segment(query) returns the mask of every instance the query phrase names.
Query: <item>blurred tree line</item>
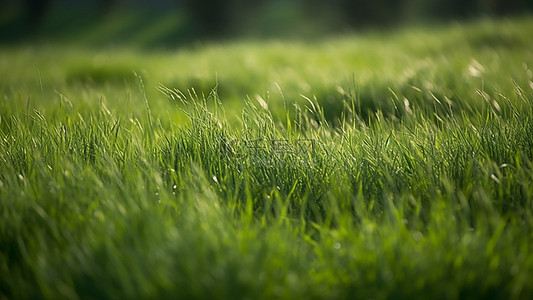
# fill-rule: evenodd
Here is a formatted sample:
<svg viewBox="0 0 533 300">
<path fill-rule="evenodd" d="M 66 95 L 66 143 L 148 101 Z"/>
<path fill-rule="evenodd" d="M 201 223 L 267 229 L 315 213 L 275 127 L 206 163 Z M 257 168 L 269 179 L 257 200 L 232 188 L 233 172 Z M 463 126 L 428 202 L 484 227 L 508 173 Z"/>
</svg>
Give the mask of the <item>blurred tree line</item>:
<svg viewBox="0 0 533 300">
<path fill-rule="evenodd" d="M 533 0 L 528 0 L 22 0 L 23 11 L 27 18 L 29 25 L 38 26 L 53 5 L 90 5 L 104 15 L 113 10 L 118 10 L 133 6 L 146 7 L 159 6 L 183 11 L 188 18 L 190 25 L 197 35 L 206 36 L 212 35 L 217 36 L 231 31 L 243 19 L 249 19 L 262 14 L 269 5 L 284 3 L 296 4 L 305 18 L 320 19 L 321 14 L 328 13 L 335 16 L 346 28 L 358 28 L 362 26 L 386 26 L 416 20 L 434 20 L 463 19 L 481 16 L 502 16 L 529 11 L 533 11 Z M 0 0 L 0 10 L 14 3 L 22 3 L 17 0 Z"/>
<path fill-rule="evenodd" d="M 498 17 L 526 11 L 533 11 L 533 0 L 182 0 L 179 7 L 187 11 L 197 28 L 204 34 L 219 34 L 224 32 L 234 24 L 236 20 L 247 14 L 260 14 L 263 9 L 273 2 L 297 2 L 301 10 L 310 18 L 320 18 L 320 14 L 328 13 L 338 16 L 346 27 L 353 28 L 364 26 L 385 26 L 417 20 L 435 20 L 464 19 L 482 16 Z"/>
<path fill-rule="evenodd" d="M 247 14 L 260 14 L 271 2 L 297 2 L 299 8 L 310 18 L 320 18 L 320 14 L 329 13 L 339 17 L 347 28 L 357 28 L 363 26 L 387 26 L 399 23 L 420 20 L 433 20 L 466 19 L 481 16 L 499 17 L 526 11 L 533 11 L 533 0 L 225 0 L 182 0 L 179 7 L 186 10 L 203 34 L 219 34 L 224 32 L 234 24 L 236 20 Z"/>
</svg>

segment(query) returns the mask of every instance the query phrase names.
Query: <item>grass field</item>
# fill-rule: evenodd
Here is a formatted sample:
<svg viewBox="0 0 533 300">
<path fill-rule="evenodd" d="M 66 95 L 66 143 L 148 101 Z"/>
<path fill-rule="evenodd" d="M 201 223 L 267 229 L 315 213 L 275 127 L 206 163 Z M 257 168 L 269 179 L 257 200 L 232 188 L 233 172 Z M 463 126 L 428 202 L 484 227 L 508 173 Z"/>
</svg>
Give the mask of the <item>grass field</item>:
<svg viewBox="0 0 533 300">
<path fill-rule="evenodd" d="M 349 35 L 311 41 L 238 41 L 158 50 L 121 46 L 92 48 L 60 43 L 0 46 L 0 299 L 163 299 L 167 298 L 202 299 L 458 299 L 528 299 L 533 296 L 533 143 L 533 18 L 522 18 Z"/>
</svg>

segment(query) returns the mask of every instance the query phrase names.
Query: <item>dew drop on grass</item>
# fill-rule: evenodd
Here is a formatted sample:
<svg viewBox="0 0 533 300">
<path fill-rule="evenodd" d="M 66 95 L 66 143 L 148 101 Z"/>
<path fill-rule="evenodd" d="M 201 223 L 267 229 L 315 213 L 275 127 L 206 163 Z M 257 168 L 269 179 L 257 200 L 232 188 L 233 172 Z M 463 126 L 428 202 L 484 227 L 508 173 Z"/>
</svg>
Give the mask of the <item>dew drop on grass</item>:
<svg viewBox="0 0 533 300">
<path fill-rule="evenodd" d="M 342 246 L 339 242 L 335 242 L 333 245 L 333 247 L 335 250 L 339 250 Z"/>
<path fill-rule="evenodd" d="M 93 217 L 94 217 L 99 220 L 102 221 L 104 218 L 103 212 L 102 214 L 100 211 L 96 211 L 93 213 Z"/>
<path fill-rule="evenodd" d="M 423 234 L 419 231 L 417 231 L 412 234 L 413 239 L 417 242 L 421 240 L 422 240 L 423 236 Z"/>
<path fill-rule="evenodd" d="M 177 185 L 175 185 L 177 184 L 173 185 L 173 187 L 172 187 L 174 190 L 177 189 Z"/>
<path fill-rule="evenodd" d="M 500 179 L 494 174 L 491 174 L 491 179 L 495 182 L 499 184 L 501 183 Z"/>
</svg>

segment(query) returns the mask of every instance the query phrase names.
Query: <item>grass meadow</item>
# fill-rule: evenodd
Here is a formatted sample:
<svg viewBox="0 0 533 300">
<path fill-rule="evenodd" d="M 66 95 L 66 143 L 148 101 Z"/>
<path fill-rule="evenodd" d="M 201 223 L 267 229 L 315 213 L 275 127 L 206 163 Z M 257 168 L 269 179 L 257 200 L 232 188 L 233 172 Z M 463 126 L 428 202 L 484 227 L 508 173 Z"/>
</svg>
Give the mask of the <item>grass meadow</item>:
<svg viewBox="0 0 533 300">
<path fill-rule="evenodd" d="M 512 20 L 485 21 L 360 33 L 311 40 L 248 40 L 198 44 L 172 49 L 149 49 L 126 46 L 89 47 L 58 43 L 25 43 L 0 46 L 0 299 L 414 299 L 527 299 L 533 296 L 533 43 L 533 18 L 525 17 Z"/>
</svg>

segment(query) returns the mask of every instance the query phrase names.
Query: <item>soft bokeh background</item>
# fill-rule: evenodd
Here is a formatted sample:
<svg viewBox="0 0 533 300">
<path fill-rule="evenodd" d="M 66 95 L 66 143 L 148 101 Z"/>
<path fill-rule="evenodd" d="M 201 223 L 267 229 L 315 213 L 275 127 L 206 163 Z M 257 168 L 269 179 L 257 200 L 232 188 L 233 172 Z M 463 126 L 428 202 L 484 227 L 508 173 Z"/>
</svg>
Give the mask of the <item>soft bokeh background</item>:
<svg viewBox="0 0 533 300">
<path fill-rule="evenodd" d="M 103 0 L 0 0 L 0 44 L 33 40 L 73 42 L 83 45 L 127 44 L 145 47 L 178 46 L 196 41 L 242 37 L 263 37 L 302 38 L 307 39 L 371 28 L 393 28 L 399 25 L 429 23 L 487 17 L 498 17 L 526 13 L 533 9 L 533 1 L 521 0 L 318 0 Z"/>
<path fill-rule="evenodd" d="M 145 93 L 156 115 L 180 110 L 158 89 L 162 86 L 186 92 L 192 90 L 201 95 L 209 95 L 215 87 L 229 114 L 239 114 L 245 101 L 266 101 L 275 118 L 285 119 L 293 103 L 307 103 L 306 98 L 315 99 L 322 105 L 329 120 L 335 122 L 343 110 L 345 100 L 357 96 L 361 104 L 360 112 L 393 111 L 389 88 L 410 92 L 414 82 L 449 76 L 454 82 L 473 65 L 480 64 L 485 76 L 502 74 L 506 66 L 524 60 L 523 55 L 500 54 L 499 49 L 523 49 L 528 47 L 531 24 L 527 15 L 533 8 L 532 1 L 520 0 L 430 0 L 254 0 L 129 0 L 0 0 L 0 89 L 10 99 L 31 100 L 31 105 L 39 109 L 53 108 L 67 98 L 75 105 L 97 106 L 103 101 L 112 111 L 126 109 L 143 114 Z M 468 28 L 453 24 L 473 24 Z M 505 23 L 505 19 L 522 21 Z M 182 117 L 171 117 L 173 123 Z"/>
</svg>

